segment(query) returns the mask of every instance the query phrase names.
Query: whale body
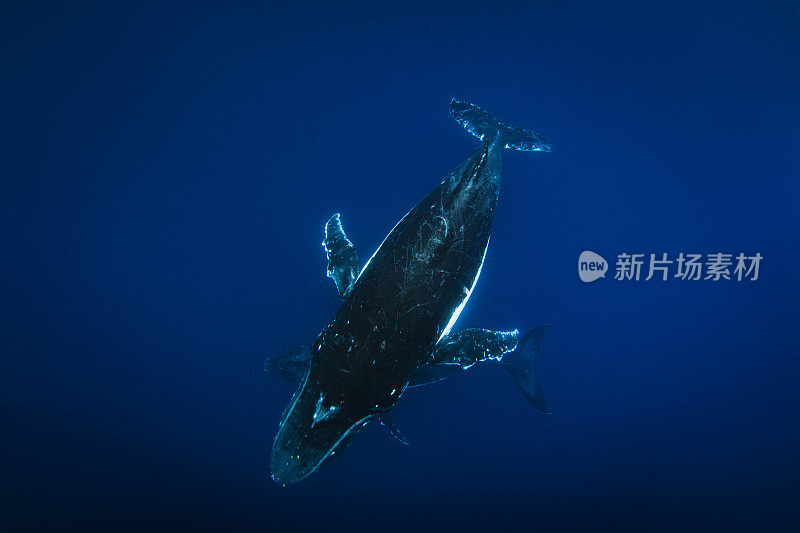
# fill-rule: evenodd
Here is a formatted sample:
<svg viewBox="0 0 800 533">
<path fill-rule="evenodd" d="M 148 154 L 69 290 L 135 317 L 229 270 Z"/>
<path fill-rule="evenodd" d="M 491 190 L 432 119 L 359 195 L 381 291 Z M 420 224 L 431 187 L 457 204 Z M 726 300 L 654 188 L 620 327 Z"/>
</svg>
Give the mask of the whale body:
<svg viewBox="0 0 800 533">
<path fill-rule="evenodd" d="M 310 346 L 310 356 L 298 388 L 285 411 L 271 453 L 271 477 L 280 484 L 294 483 L 308 476 L 345 446 L 362 426 L 392 409 L 420 368 L 430 363 L 434 353 L 446 354 L 444 347 L 465 345 L 450 352 L 467 352 L 466 360 L 479 358 L 479 341 L 455 338 L 449 334 L 478 280 L 488 246 L 499 194 L 502 148 L 530 151 L 549 151 L 550 146 L 542 136 L 531 131 L 505 125 L 473 104 L 452 100 L 450 109 L 452 116 L 483 143 L 398 222 L 357 275 L 355 250 L 342 231 L 338 216 L 326 226 L 326 246 L 329 262 L 328 275 L 333 278 L 344 300 L 338 312 Z"/>
</svg>

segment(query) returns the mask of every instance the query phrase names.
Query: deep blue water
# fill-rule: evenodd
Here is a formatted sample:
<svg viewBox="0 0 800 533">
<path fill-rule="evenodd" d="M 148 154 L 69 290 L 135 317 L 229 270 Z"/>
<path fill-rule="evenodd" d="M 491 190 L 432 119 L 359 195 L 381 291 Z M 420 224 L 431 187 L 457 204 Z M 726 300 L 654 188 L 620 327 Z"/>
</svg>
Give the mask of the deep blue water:
<svg viewBox="0 0 800 533">
<path fill-rule="evenodd" d="M 4 494 L 0 507 L 3 530 L 161 530 L 434 530 L 508 528 L 536 531 L 790 530 L 800 527 L 798 268 L 800 260 L 800 10 L 788 2 L 557 2 L 372 5 L 282 7 L 260 3 L 87 5 L 24 3 L 3 8 L 0 59 L 3 68 L 2 99 L 3 354 L 0 381 Z M 338 308 L 320 244 L 324 220 L 337 211 L 364 261 L 398 219 L 477 145 L 446 113 L 452 96 L 473 100 L 509 123 L 537 129 L 553 142 L 553 153 L 506 152 L 500 204 L 481 279 L 456 327 L 519 328 L 550 322 L 539 371 L 553 415 L 532 410 L 502 368 L 475 368 L 461 377 L 406 393 L 392 414 L 412 445 L 405 447 L 369 426 L 340 458 L 298 485 L 281 489 L 268 478 L 269 448 L 293 387 L 263 374 L 263 358 L 311 340 Z M 758 281 L 578 281 L 576 262 L 582 250 L 594 250 L 613 262 L 617 253 L 760 253 L 763 257 Z"/>
</svg>

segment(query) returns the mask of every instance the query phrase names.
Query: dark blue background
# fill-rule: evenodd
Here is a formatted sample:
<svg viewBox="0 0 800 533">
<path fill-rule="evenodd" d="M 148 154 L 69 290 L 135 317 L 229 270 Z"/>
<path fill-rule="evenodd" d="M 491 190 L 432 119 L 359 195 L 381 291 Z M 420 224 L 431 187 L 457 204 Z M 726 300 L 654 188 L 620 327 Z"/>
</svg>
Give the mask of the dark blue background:
<svg viewBox="0 0 800 533">
<path fill-rule="evenodd" d="M 800 195 L 800 13 L 795 2 L 554 2 L 324 6 L 312 4 L 287 8 L 261 3 L 88 5 L 24 3 L 5 7 L 0 22 L 3 260 L 2 457 L 1 521 L 13 529 L 160 529 L 435 529 L 514 527 L 536 530 L 788 529 L 799 526 L 798 282 Z M 537 129 L 552 139 L 554 153 L 507 153 L 498 216 L 480 282 L 457 326 L 507 329 L 552 323 L 539 371 L 553 414 L 546 417 L 530 408 L 502 368 L 486 368 L 404 395 L 393 414 L 412 445 L 405 447 L 371 427 L 337 461 L 298 485 L 281 489 L 268 479 L 268 450 L 293 387 L 263 374 L 263 358 L 311 340 L 337 309 L 338 297 L 324 271 L 322 223 L 337 210 L 364 261 L 403 214 L 477 145 L 446 113 L 451 95 L 473 100 L 510 123 Z M 760 252 L 765 259 L 757 282 L 579 282 L 576 256 L 586 248 L 612 259 L 620 252 Z"/>
</svg>

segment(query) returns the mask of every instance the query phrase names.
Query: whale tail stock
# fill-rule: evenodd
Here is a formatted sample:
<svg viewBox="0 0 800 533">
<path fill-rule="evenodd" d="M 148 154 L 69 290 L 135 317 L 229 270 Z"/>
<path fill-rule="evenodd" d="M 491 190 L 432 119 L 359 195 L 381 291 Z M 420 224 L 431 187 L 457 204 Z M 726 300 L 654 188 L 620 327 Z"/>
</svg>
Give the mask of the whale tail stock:
<svg viewBox="0 0 800 533">
<path fill-rule="evenodd" d="M 487 137 L 491 139 L 494 135 L 501 135 L 501 142 L 505 148 L 522 151 L 551 151 L 551 146 L 545 137 L 533 131 L 505 124 L 476 105 L 468 102 L 452 99 L 450 106 L 450 115 L 470 133 L 482 140 Z"/>
<path fill-rule="evenodd" d="M 550 325 L 540 325 L 533 328 L 520 338 L 515 350 L 504 355 L 500 363 L 510 374 L 530 404 L 543 413 L 551 412 L 544 398 L 535 370 L 536 362 L 538 358 L 545 332 Z"/>
</svg>

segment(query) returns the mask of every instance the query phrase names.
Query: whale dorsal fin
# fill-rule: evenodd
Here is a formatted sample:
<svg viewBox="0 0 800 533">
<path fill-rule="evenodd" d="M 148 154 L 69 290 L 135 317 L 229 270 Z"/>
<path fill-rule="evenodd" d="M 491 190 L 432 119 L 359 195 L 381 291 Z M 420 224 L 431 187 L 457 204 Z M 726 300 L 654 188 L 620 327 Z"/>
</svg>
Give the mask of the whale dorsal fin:
<svg viewBox="0 0 800 533">
<path fill-rule="evenodd" d="M 328 261 L 327 276 L 333 279 L 340 296 L 344 299 L 355 281 L 357 273 L 357 254 L 355 248 L 344 232 L 340 218 L 340 214 L 336 213 L 325 224 L 325 237 L 322 244 L 326 252 Z"/>
</svg>

